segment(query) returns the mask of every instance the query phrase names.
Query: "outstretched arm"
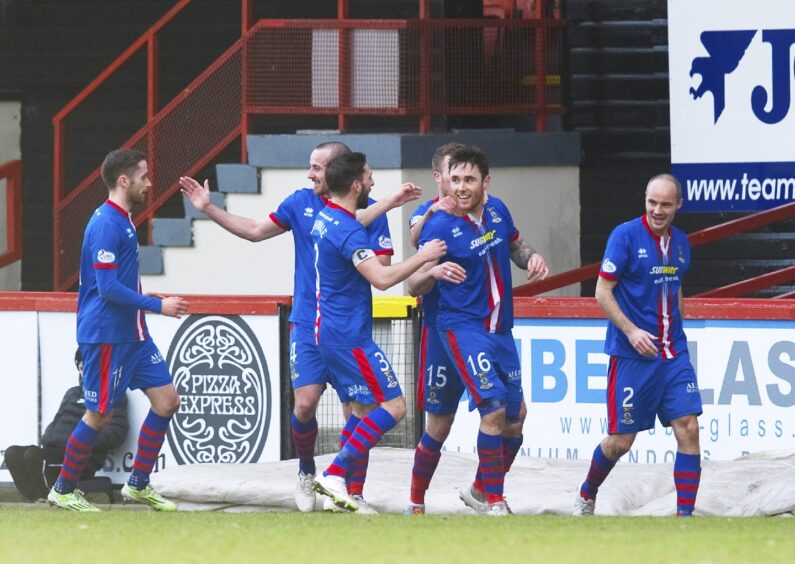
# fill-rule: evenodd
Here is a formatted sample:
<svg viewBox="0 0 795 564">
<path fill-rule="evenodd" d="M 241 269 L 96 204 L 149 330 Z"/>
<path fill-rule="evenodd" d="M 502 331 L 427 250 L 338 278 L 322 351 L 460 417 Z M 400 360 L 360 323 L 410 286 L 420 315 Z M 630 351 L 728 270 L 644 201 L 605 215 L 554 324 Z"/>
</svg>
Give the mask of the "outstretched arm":
<svg viewBox="0 0 795 564">
<path fill-rule="evenodd" d="M 281 234 L 287 231 L 268 218 L 256 220 L 232 214 L 212 203 L 210 197 L 209 183 L 206 179 L 203 186 L 191 177 L 181 177 L 179 181 L 182 193 L 189 198 L 196 209 L 203 213 L 216 223 L 234 235 L 253 242 L 262 241 Z"/>
<path fill-rule="evenodd" d="M 422 193 L 422 188 L 409 182 L 403 184 L 390 196 L 374 203 L 363 209 L 357 210 L 356 217 L 359 222 L 366 227 L 374 221 L 380 216 L 395 208 L 400 207 L 419 198 Z"/>
<path fill-rule="evenodd" d="M 428 262 L 436 261 L 446 254 L 446 244 L 440 240 L 434 240 L 425 244 L 419 252 L 403 262 L 384 267 L 378 260 L 369 260 L 375 255 L 371 252 L 357 251 L 363 253 L 361 259 L 353 261 L 357 269 L 374 287 L 380 290 L 385 290 L 406 279 L 423 265 Z"/>
</svg>

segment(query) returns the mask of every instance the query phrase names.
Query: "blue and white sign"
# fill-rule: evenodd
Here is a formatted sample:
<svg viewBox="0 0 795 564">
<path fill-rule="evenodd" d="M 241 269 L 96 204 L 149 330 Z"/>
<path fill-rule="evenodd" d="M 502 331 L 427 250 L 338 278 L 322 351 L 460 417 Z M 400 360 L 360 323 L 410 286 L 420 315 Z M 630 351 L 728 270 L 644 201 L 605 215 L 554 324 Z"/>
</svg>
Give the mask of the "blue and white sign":
<svg viewBox="0 0 795 564">
<path fill-rule="evenodd" d="M 696 369 L 704 412 L 699 418 L 701 452 L 704 459 L 729 460 L 755 451 L 795 449 L 795 419 L 791 416 L 795 401 L 795 343 L 792 339 L 795 321 L 760 321 L 688 320 L 685 324 L 691 361 Z M 608 356 L 603 353 L 606 321 L 582 319 L 518 319 L 513 331 L 522 363 L 522 380 L 527 411 L 521 457 L 589 460 L 595 447 L 607 433 L 606 397 Z M 676 442 L 671 429 L 662 427 L 658 421 L 655 429 L 639 433 L 630 451 L 622 460 L 626 464 L 672 462 L 676 452 Z M 451 434 L 445 444 L 446 451 L 475 453 L 479 419 L 477 411 L 467 413 L 467 403 L 461 403 Z"/>
<path fill-rule="evenodd" d="M 682 182 L 684 203 L 683 211 L 697 212 L 762 210 L 795 201 L 795 145 L 791 141 L 795 128 L 793 48 L 795 41 L 795 3 L 788 0 L 769 0 L 752 4 L 744 0 L 668 0 L 669 61 L 672 171 Z"/>
</svg>

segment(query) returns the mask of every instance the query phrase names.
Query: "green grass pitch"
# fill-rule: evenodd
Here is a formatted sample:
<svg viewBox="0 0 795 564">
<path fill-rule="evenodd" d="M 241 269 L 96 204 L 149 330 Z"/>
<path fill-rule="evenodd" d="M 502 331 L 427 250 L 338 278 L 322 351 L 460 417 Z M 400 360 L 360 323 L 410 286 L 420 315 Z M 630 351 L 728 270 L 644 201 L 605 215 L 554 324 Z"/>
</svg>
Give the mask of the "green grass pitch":
<svg viewBox="0 0 795 564">
<path fill-rule="evenodd" d="M 730 518 L 698 517 L 690 519 L 638 517 L 612 517 L 576 518 L 549 515 L 496 518 L 474 516 L 442 516 L 406 517 L 399 515 L 359 516 L 355 515 L 280 513 L 213 513 L 205 512 L 161 514 L 150 511 L 111 510 L 88 515 L 20 504 L 4 504 L 0 509 L 0 562 L 299 562 L 306 563 L 329 562 L 467 562 L 490 563 L 517 562 L 702 562 L 792 562 L 795 558 L 795 520 L 782 518 Z"/>
</svg>

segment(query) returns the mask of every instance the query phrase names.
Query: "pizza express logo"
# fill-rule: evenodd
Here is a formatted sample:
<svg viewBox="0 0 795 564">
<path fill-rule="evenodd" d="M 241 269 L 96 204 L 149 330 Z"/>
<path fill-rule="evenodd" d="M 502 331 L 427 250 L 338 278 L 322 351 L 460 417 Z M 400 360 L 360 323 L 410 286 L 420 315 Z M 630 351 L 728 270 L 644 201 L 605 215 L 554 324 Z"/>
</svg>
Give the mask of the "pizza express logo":
<svg viewBox="0 0 795 564">
<path fill-rule="evenodd" d="M 270 381 L 265 357 L 252 330 L 239 316 L 206 316 L 192 315 L 186 319 L 173 339 L 168 355 L 168 364 L 181 400 L 179 411 L 174 416 L 168 432 L 169 445 L 178 464 L 205 463 L 240 463 L 257 462 L 265 444 L 270 421 Z"/>
</svg>

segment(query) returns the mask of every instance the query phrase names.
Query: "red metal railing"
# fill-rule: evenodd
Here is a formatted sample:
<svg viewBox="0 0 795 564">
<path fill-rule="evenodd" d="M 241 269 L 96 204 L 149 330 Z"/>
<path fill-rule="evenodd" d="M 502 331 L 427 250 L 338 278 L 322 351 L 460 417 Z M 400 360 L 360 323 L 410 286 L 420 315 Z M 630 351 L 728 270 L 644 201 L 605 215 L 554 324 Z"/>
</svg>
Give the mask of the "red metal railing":
<svg viewBox="0 0 795 564">
<path fill-rule="evenodd" d="M 21 179 L 22 169 L 20 160 L 14 160 L 0 165 L 0 181 L 5 181 L 6 203 L 5 207 L 6 215 L 6 250 L 0 253 L 0 268 L 22 259 L 22 210 Z"/>
<path fill-rule="evenodd" d="M 692 247 L 703 245 L 737 234 L 749 231 L 776 222 L 795 217 L 795 201 L 769 210 L 756 213 L 689 234 L 688 238 Z M 741 282 L 701 293 L 693 297 L 705 298 L 734 297 L 744 296 L 776 285 L 789 283 L 795 280 L 795 267 L 789 267 Z M 534 296 L 577 283 L 595 278 L 599 272 L 601 263 L 597 262 L 556 275 L 551 276 L 544 280 L 519 286 L 514 289 L 514 296 Z M 790 297 L 789 293 L 778 298 Z"/>
<path fill-rule="evenodd" d="M 347 20 L 347 0 L 338 0 L 339 20 L 263 20 L 252 26 L 252 0 L 241 0 L 241 38 L 173 100 L 161 109 L 158 104 L 158 35 L 191 1 L 181 0 L 54 117 L 54 288 L 63 291 L 76 284 L 79 265 L 79 242 L 86 220 L 106 194 L 97 169 L 74 188 L 64 186 L 65 124 L 68 117 L 140 50 L 147 48 L 147 123 L 123 145 L 146 153 L 154 188 L 147 206 L 133 217 L 137 226 L 154 216 L 157 209 L 178 191 L 178 176 L 195 173 L 212 161 L 227 145 L 240 136 L 244 163 L 250 116 L 258 114 L 314 114 L 337 115 L 340 129 L 345 131 L 349 115 L 417 115 L 420 132 L 429 130 L 432 115 L 534 115 L 539 132 L 545 129 L 547 116 L 564 111 L 555 96 L 559 82 L 560 37 L 564 22 L 557 17 L 526 20 L 430 20 L 427 0 L 419 0 L 421 20 Z M 454 51 L 450 47 L 474 49 L 474 53 Z M 387 67 L 394 75 L 383 75 Z"/>
<path fill-rule="evenodd" d="M 246 40 L 247 64 L 244 112 L 251 114 L 337 115 L 342 124 L 346 115 L 384 115 L 417 116 L 419 132 L 427 132 L 433 115 L 514 115 L 535 116 L 537 131 L 545 131 L 548 116 L 564 112 L 559 96 L 561 32 L 565 22 L 559 19 L 422 19 L 418 20 L 261 20 L 249 32 Z"/>
</svg>

